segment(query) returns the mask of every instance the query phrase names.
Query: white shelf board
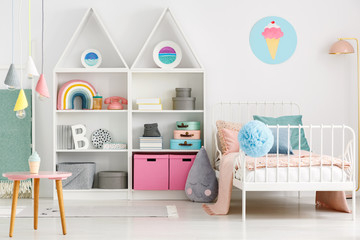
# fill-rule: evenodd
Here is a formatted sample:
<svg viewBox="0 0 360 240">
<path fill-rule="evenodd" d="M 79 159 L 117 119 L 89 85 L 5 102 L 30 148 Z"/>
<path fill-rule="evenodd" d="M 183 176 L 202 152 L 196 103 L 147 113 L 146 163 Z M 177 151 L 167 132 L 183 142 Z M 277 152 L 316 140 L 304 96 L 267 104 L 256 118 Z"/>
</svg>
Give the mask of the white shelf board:
<svg viewBox="0 0 360 240">
<path fill-rule="evenodd" d="M 201 149 L 193 150 L 182 150 L 166 149 L 153 150 L 141 149 L 132 149 L 132 152 L 183 152 L 181 153 L 186 152 L 197 152 Z"/>
<path fill-rule="evenodd" d="M 129 111 L 127 110 L 110 110 L 104 109 L 102 110 L 56 110 L 56 113 L 126 113 Z"/>
<path fill-rule="evenodd" d="M 78 190 L 69 190 L 63 189 L 63 191 L 64 199 L 69 200 L 82 200 L 86 199 L 99 200 L 123 200 L 128 199 L 128 195 L 129 191 L 128 189 L 100 189 Z M 57 197 L 55 194 L 55 199 L 57 199 Z"/>
<path fill-rule="evenodd" d="M 204 69 L 200 68 L 176 68 L 170 69 L 152 68 L 135 68 L 130 70 L 134 73 L 152 73 L 150 72 L 159 73 L 204 73 Z"/>
<path fill-rule="evenodd" d="M 127 73 L 128 71 L 128 69 L 124 68 L 59 68 L 55 69 L 56 74 L 57 73 Z"/>
<path fill-rule="evenodd" d="M 202 113 L 205 111 L 203 110 L 132 110 L 133 113 Z"/>
<path fill-rule="evenodd" d="M 128 152 L 128 149 L 111 150 L 95 149 L 87 149 L 83 150 L 71 149 L 59 149 L 55 151 L 58 153 L 119 153 L 124 152 L 124 153 Z"/>
<path fill-rule="evenodd" d="M 103 189 L 97 188 L 93 188 L 91 189 L 63 189 L 64 192 L 126 192 L 128 191 L 127 187 L 126 189 Z"/>
</svg>

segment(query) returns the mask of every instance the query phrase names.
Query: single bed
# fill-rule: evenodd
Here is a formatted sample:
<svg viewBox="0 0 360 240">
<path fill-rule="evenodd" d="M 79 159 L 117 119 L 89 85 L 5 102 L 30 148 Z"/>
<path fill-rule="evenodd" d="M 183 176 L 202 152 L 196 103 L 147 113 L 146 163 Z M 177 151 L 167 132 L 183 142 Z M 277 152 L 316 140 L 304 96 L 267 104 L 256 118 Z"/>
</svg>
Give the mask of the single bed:
<svg viewBox="0 0 360 240">
<path fill-rule="evenodd" d="M 350 127 L 343 125 L 305 125 L 291 126 L 269 125 L 269 129 L 275 129 L 279 135 L 279 130 L 285 128 L 288 132 L 288 147 L 290 146 L 290 131 L 299 131 L 299 146 L 297 150 L 294 150 L 291 156 L 289 149 L 286 154 L 280 154 L 278 148 L 276 154 L 269 154 L 260 158 L 252 158 L 245 155 L 241 150 L 224 155 L 220 145 L 218 129 L 216 124 L 218 120 L 244 124 L 253 119 L 253 115 L 258 115 L 275 117 L 289 115 L 300 115 L 300 109 L 297 104 L 289 102 L 223 102 L 215 105 L 213 112 L 213 143 L 215 147 L 215 151 L 214 155 L 215 159 L 214 166 L 218 176 L 220 162 L 226 158 L 234 162 L 233 179 L 233 185 L 242 190 L 242 209 L 243 207 L 242 217 L 244 222 L 246 218 L 246 191 L 352 191 L 352 214 L 354 220 L 355 218 L 355 194 L 356 184 L 355 137 L 355 133 Z M 309 144 L 309 151 L 302 150 L 301 147 L 300 131 L 304 131 L 306 137 Z M 274 141 L 280 141 L 277 137 Z"/>
</svg>

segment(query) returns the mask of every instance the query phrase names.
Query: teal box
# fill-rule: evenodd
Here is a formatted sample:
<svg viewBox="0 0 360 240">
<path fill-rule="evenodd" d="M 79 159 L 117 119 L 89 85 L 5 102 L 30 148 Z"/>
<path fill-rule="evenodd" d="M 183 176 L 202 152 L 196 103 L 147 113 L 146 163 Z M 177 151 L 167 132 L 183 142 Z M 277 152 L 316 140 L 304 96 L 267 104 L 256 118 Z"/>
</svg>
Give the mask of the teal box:
<svg viewBox="0 0 360 240">
<path fill-rule="evenodd" d="M 196 150 L 201 148 L 201 140 L 197 139 L 189 139 L 185 140 L 179 139 L 171 139 L 170 142 L 170 149 L 177 150 Z"/>
<path fill-rule="evenodd" d="M 200 122 L 196 121 L 177 121 L 176 124 L 176 129 L 179 130 L 200 130 Z"/>
</svg>

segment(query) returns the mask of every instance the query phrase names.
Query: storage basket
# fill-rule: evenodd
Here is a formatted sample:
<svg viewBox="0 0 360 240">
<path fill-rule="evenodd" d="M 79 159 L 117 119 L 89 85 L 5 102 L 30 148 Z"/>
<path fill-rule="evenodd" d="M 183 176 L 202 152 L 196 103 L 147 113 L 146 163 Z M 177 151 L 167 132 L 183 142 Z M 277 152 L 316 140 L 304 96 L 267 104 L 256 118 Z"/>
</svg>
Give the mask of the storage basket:
<svg viewBox="0 0 360 240">
<path fill-rule="evenodd" d="M 127 187 L 127 172 L 121 171 L 102 171 L 98 173 L 99 179 L 99 188 L 102 189 L 126 189 Z"/>
<path fill-rule="evenodd" d="M 91 189 L 93 185 L 96 169 L 96 164 L 93 162 L 63 162 L 57 164 L 57 171 L 67 172 L 71 172 L 72 176 L 64 180 L 63 181 L 63 189 Z"/>
</svg>

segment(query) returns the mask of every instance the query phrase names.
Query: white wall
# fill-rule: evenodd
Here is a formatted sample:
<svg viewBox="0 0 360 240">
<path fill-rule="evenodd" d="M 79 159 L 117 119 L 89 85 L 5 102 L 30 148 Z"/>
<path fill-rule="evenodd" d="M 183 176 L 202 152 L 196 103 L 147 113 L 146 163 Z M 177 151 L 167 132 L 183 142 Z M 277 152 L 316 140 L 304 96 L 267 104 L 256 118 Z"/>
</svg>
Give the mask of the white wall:
<svg viewBox="0 0 360 240">
<path fill-rule="evenodd" d="M 356 0 L 307 0 L 297 1 L 275 0 L 240 1 L 236 0 L 199 0 L 195 1 L 189 0 L 108 0 L 104 1 L 94 0 L 62 0 L 60 1 L 46 1 L 46 37 L 45 42 L 46 56 L 45 74 L 50 90 L 52 86 L 52 71 L 61 54 L 80 21 L 87 8 L 92 7 L 98 11 L 113 38 L 128 64 L 131 65 L 164 8 L 169 6 L 178 20 L 194 49 L 207 71 L 207 110 L 211 110 L 212 105 L 221 100 L 289 100 L 297 102 L 301 105 L 305 123 L 344 123 L 356 128 L 356 55 L 335 56 L 327 54 L 330 46 L 339 37 L 360 37 L 360 2 Z M 298 44 L 295 54 L 285 63 L 278 65 L 268 65 L 261 62 L 252 54 L 249 44 L 249 33 L 254 23 L 263 17 L 272 15 L 283 17 L 294 26 L 298 37 Z M 37 102 L 37 128 L 36 132 L 37 150 L 43 159 L 42 169 L 50 169 L 52 160 L 51 139 L 52 116 L 51 110 L 55 95 L 48 102 Z M 0 65 L 10 63 L 10 27 L 9 23 L 11 18 L 10 1 L 1 1 L 0 28 L 2 35 L 0 42 L 2 57 Z M 40 66 L 40 0 L 33 0 L 33 24 L 34 56 L 38 66 Z M 27 1 L 24 0 L 23 19 L 24 51 L 27 46 L 27 25 L 26 21 Z M 41 196 L 52 196 L 45 181 L 41 189 Z M 206 129 L 210 131 L 210 124 Z"/>
</svg>

